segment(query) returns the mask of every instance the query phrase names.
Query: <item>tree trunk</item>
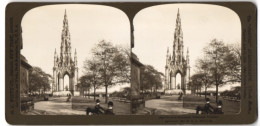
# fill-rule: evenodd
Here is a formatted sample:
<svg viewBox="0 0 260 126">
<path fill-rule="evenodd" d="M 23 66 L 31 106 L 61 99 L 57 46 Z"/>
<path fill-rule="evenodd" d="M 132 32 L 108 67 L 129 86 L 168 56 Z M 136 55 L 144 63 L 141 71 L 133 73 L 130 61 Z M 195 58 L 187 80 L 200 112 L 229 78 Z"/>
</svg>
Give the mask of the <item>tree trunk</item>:
<svg viewBox="0 0 260 126">
<path fill-rule="evenodd" d="M 46 88 L 44 87 L 43 93 L 45 94 L 45 92 Z"/>
<path fill-rule="evenodd" d="M 197 96 L 197 87 L 195 87 L 195 96 Z"/>
<path fill-rule="evenodd" d="M 94 85 L 94 100 L 96 100 L 96 89 Z"/>
<path fill-rule="evenodd" d="M 205 100 L 207 97 L 207 87 L 205 85 Z"/>
<path fill-rule="evenodd" d="M 90 100 L 90 89 L 88 89 L 88 97 Z"/>
<path fill-rule="evenodd" d="M 200 88 L 200 98 L 201 96 L 201 86 Z"/>
<path fill-rule="evenodd" d="M 218 101 L 218 84 L 216 84 L 216 104 Z"/>
<path fill-rule="evenodd" d="M 105 95 L 105 103 L 107 103 L 108 99 L 108 95 L 107 97 L 108 93 L 108 88 L 107 90 L 108 86 L 109 85 L 105 85 L 106 92 Z"/>
<path fill-rule="evenodd" d="M 197 97 L 199 95 L 198 92 L 198 87 L 196 87 L 196 91 Z"/>
<path fill-rule="evenodd" d="M 156 87 L 155 91 L 157 94 L 157 89 L 158 87 L 156 83 Z"/>
</svg>

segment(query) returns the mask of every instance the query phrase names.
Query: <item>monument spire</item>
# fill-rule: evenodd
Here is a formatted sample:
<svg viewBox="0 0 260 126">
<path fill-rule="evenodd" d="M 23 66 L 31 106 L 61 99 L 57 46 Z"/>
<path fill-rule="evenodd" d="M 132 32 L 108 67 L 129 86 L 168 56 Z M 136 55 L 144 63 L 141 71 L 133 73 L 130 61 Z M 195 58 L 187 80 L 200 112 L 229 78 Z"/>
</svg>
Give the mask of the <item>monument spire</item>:
<svg viewBox="0 0 260 126">
<path fill-rule="evenodd" d="M 60 52 L 61 50 L 60 54 L 60 58 L 62 62 L 62 64 L 70 64 L 71 58 L 71 42 L 69 29 L 67 15 L 66 11 L 65 9 L 63 24 L 63 28 L 61 38 L 61 43 Z"/>
<path fill-rule="evenodd" d="M 181 24 L 180 10 L 178 8 L 177 13 L 175 28 L 174 32 L 173 49 L 172 57 L 170 53 L 169 54 L 169 60 L 166 61 L 165 72 L 165 83 L 166 87 L 165 94 L 171 94 L 178 93 L 181 89 L 184 94 L 185 94 L 190 92 L 187 87 L 187 83 L 189 82 L 190 73 L 189 58 L 189 53 L 188 49 L 187 51 L 186 59 L 183 52 L 184 52 L 183 35 Z M 177 84 L 176 83 L 176 77 L 177 73 L 180 73 L 181 75 L 181 83 Z M 168 51 L 167 49 L 167 53 L 168 55 Z"/>
<path fill-rule="evenodd" d="M 75 66 L 77 66 L 77 53 L 75 48 L 74 58 Z"/>
<path fill-rule="evenodd" d="M 55 48 L 54 57 L 58 57 L 56 58 L 54 58 L 53 77 L 53 91 L 63 91 L 67 90 L 64 87 L 64 76 L 67 75 L 69 76 L 69 83 L 68 90 L 71 91 L 72 96 L 76 90 L 77 92 L 76 86 L 78 82 L 78 73 L 77 60 L 76 51 L 75 49 L 74 62 L 71 54 L 71 41 L 69 29 L 68 20 L 68 16 L 66 10 L 65 10 L 64 14 L 62 31 L 61 36 L 60 55 L 60 57 L 57 53 Z"/>
<path fill-rule="evenodd" d="M 58 65 L 56 64 L 57 56 L 56 48 L 55 47 L 54 58 L 54 66 Z"/>
<path fill-rule="evenodd" d="M 183 55 L 183 34 L 181 26 L 181 21 L 179 7 L 178 9 L 176 21 L 176 25 L 174 35 L 173 50 L 173 57 L 172 57 L 175 63 L 182 63 Z"/>
<path fill-rule="evenodd" d="M 189 66 L 189 48 L 187 48 L 187 52 L 186 57 L 187 66 Z"/>
</svg>

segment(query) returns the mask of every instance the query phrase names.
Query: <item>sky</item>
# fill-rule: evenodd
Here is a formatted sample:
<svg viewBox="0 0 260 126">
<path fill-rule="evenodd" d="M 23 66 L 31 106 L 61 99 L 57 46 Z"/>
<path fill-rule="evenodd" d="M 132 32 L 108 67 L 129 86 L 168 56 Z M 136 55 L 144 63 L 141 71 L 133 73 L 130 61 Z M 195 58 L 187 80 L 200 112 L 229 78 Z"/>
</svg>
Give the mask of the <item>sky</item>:
<svg viewBox="0 0 260 126">
<path fill-rule="evenodd" d="M 61 35 L 65 8 L 67 13 L 71 38 L 72 53 L 77 49 L 78 64 L 79 70 L 79 76 L 83 75 L 82 68 L 84 59 L 91 57 L 91 49 L 96 45 L 94 44 L 104 39 L 118 45 L 130 45 L 130 26 L 128 18 L 121 10 L 111 7 L 99 5 L 89 5 L 71 4 L 50 5 L 39 7 L 32 9 L 26 13 L 22 20 L 23 38 L 23 48 L 21 52 L 32 66 L 39 66 L 47 73 L 52 74 L 54 51 L 60 52 Z M 166 53 L 168 46 L 171 53 L 172 53 L 173 40 L 174 31 L 178 8 L 179 8 L 183 32 L 184 48 L 184 55 L 186 55 L 187 48 L 189 48 L 190 57 L 191 73 L 192 75 L 194 72 L 194 66 L 197 58 L 202 55 L 202 50 L 212 39 L 216 38 L 227 43 L 241 42 L 241 26 L 239 18 L 235 12 L 227 8 L 215 5 L 197 4 L 165 4 L 151 7 L 144 9 L 137 13 L 134 19 L 134 32 L 135 46 L 132 50 L 138 57 L 143 64 L 149 64 L 153 66 L 163 74 L 166 60 Z M 123 86 L 119 86 L 109 91 L 118 90 Z"/>
<path fill-rule="evenodd" d="M 144 64 L 148 64 L 154 66 L 159 72 L 165 73 L 166 55 L 167 50 L 168 46 L 171 54 L 172 54 L 174 32 L 177 15 L 178 7 L 179 9 L 183 33 L 184 54 L 186 59 L 187 47 L 189 50 L 190 61 L 191 71 L 191 76 L 194 72 L 195 64 L 197 59 L 202 56 L 202 50 L 211 40 L 215 38 L 221 40 L 225 43 L 241 43 L 241 25 L 240 20 L 237 14 L 233 11 L 227 8 L 220 6 L 215 5 L 199 4 L 167 4 L 165 5 L 159 5 L 147 8 L 142 10 L 135 16 L 134 21 L 134 26 L 135 46 L 132 50 L 138 57 L 140 61 Z M 231 89 L 231 85 L 224 88 L 227 89 Z M 175 81 L 180 81 L 177 77 Z"/>
<path fill-rule="evenodd" d="M 106 6 L 98 5 L 91 5 L 69 4 L 65 5 L 59 4 L 61 5 L 51 5 L 34 8 L 28 11 L 24 16 L 22 20 L 22 26 L 23 48 L 20 53 L 25 56 L 29 63 L 33 66 L 37 66 L 47 73 L 53 76 L 54 55 L 55 47 L 58 54 L 60 53 L 61 35 L 62 31 L 64 14 L 66 9 L 69 25 L 69 29 L 71 37 L 72 57 L 74 57 L 74 52 L 76 48 L 77 53 L 79 72 L 79 76 L 83 75 L 82 69 L 84 60 L 87 58 L 91 58 L 91 50 L 95 45 L 95 44 L 104 39 L 104 40 L 109 41 L 116 45 L 129 46 L 130 44 L 130 26 L 128 17 L 120 10 L 115 8 Z M 123 85 L 111 88 L 109 91 L 119 90 L 125 86 L 130 86 L 129 85 Z"/>
</svg>

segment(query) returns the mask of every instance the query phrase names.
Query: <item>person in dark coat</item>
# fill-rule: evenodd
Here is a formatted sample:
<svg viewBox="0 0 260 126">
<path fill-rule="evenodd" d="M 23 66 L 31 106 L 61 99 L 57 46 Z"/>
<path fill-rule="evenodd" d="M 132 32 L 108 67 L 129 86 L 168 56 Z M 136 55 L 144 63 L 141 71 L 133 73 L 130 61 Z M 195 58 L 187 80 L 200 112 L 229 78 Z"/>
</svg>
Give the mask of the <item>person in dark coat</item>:
<svg viewBox="0 0 260 126">
<path fill-rule="evenodd" d="M 92 109 L 88 107 L 86 110 L 86 115 L 93 115 L 93 110 Z"/>
<path fill-rule="evenodd" d="M 183 94 L 181 91 L 179 94 L 178 100 L 182 100 Z"/>
<path fill-rule="evenodd" d="M 98 99 L 97 98 L 96 103 L 94 110 L 94 113 L 97 114 L 103 114 L 102 110 L 103 112 L 104 110 L 105 109 L 100 106 L 100 100 Z"/>
<path fill-rule="evenodd" d="M 203 106 L 205 107 L 199 106 L 196 108 L 196 114 L 209 114 L 213 113 L 214 108 L 210 105 L 210 99 L 208 98 L 206 98 L 206 104 Z"/>
<path fill-rule="evenodd" d="M 114 102 L 110 101 L 108 103 L 108 108 L 105 112 L 105 115 L 115 115 L 113 112 L 113 103 Z"/>
<path fill-rule="evenodd" d="M 208 98 L 206 98 L 206 103 L 204 107 L 204 110 L 205 114 L 211 114 L 212 113 L 214 109 L 210 104 L 210 99 Z"/>
<path fill-rule="evenodd" d="M 67 102 L 70 102 L 71 98 L 71 94 L 67 94 L 68 98 L 67 97 Z"/>
<path fill-rule="evenodd" d="M 224 114 L 222 110 L 222 106 L 223 104 L 221 100 L 220 99 L 217 103 L 217 108 L 214 109 L 214 114 Z"/>
</svg>

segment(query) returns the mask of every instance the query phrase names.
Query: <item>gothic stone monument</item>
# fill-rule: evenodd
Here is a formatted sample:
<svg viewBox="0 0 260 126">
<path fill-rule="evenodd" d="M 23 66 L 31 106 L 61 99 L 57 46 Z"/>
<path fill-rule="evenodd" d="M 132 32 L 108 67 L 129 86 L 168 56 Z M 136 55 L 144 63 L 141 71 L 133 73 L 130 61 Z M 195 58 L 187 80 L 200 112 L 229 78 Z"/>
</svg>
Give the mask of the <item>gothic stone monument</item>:
<svg viewBox="0 0 260 126">
<path fill-rule="evenodd" d="M 78 94 L 76 86 L 78 81 L 78 72 L 77 61 L 77 57 L 76 48 L 75 51 L 74 56 L 74 60 L 72 59 L 71 52 L 71 43 L 69 29 L 68 25 L 68 21 L 66 13 L 66 9 L 65 12 L 63 23 L 63 28 L 61 37 L 60 56 L 57 55 L 56 49 L 55 48 L 54 57 L 53 77 L 53 89 L 54 95 L 59 95 L 63 96 L 69 94 L 67 93 L 71 93 L 73 95 Z M 66 87 L 64 87 L 64 76 L 67 75 L 68 75 L 69 79 L 69 85 L 66 90 Z"/>
<path fill-rule="evenodd" d="M 166 60 L 165 73 L 165 94 L 178 94 L 181 92 L 185 94 L 191 93 L 190 92 L 190 90 L 188 90 L 188 86 L 187 84 L 190 80 L 190 73 L 189 56 L 189 52 L 187 48 L 186 60 L 184 57 L 183 50 L 184 50 L 183 41 L 183 34 L 181 26 L 181 20 L 179 12 L 179 8 L 178 10 L 176 22 L 176 26 L 174 35 L 173 48 L 173 53 L 171 57 L 171 54 L 169 52 L 169 47 L 167 50 Z M 181 76 L 181 84 L 176 84 L 176 76 L 179 72 Z"/>
</svg>

